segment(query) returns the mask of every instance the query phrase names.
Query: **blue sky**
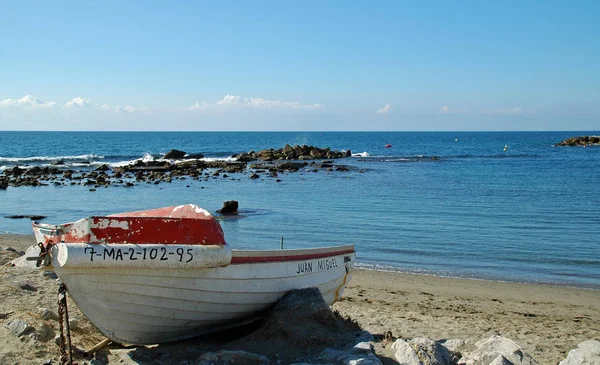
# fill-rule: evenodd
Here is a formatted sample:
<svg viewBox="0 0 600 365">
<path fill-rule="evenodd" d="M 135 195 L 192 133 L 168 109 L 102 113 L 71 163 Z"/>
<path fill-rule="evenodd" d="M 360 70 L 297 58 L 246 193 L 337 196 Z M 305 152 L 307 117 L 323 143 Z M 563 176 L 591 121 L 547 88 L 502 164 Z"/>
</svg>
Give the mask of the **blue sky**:
<svg viewBox="0 0 600 365">
<path fill-rule="evenodd" d="M 0 1 L 0 130 L 446 130 L 599 130 L 600 122 L 600 1 L 573 1 L 247 1 L 209 2 L 97 1 L 83 2 Z"/>
</svg>

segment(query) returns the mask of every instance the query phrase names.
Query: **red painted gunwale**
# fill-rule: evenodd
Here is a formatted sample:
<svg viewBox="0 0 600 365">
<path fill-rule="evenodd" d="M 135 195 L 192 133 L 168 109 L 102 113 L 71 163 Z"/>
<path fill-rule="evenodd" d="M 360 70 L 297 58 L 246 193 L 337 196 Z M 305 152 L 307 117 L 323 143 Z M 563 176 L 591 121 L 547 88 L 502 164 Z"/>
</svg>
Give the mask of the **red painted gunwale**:
<svg viewBox="0 0 600 365">
<path fill-rule="evenodd" d="M 279 262 L 298 261 L 318 259 L 332 257 L 347 254 L 355 253 L 354 246 L 341 246 L 339 247 L 335 247 L 320 249 L 292 250 L 272 251 L 235 250 L 232 251 L 233 256 L 230 264 L 266 263 L 273 262 Z"/>
</svg>

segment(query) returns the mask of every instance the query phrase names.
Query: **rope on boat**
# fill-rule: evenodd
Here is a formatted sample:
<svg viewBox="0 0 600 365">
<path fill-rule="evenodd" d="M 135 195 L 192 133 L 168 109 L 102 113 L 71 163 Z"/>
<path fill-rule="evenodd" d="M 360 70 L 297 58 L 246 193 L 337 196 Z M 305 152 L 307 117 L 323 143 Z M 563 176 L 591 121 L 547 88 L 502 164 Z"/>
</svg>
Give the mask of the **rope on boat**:
<svg viewBox="0 0 600 365">
<path fill-rule="evenodd" d="M 60 363 L 63 365 L 77 365 L 73 363 L 73 355 L 68 313 L 67 300 L 67 289 L 64 283 L 61 283 L 59 287 L 58 296 L 58 309 L 60 333 Z"/>
<path fill-rule="evenodd" d="M 335 294 L 334 301 L 338 301 L 340 298 L 340 292 L 345 286 L 347 282 L 347 278 L 349 274 L 349 269 L 345 264 L 345 270 L 346 272 L 344 276 L 342 284 L 336 289 Z"/>
</svg>

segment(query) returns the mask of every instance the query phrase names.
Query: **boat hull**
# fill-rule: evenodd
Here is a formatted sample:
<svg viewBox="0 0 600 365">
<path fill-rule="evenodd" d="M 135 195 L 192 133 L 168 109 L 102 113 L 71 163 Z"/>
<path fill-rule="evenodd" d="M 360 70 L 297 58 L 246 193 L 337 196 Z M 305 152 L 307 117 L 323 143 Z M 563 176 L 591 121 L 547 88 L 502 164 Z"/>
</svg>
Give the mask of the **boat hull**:
<svg viewBox="0 0 600 365">
<path fill-rule="evenodd" d="M 85 263 L 69 265 L 53 262 L 56 273 L 65 284 L 72 298 L 81 310 L 104 335 L 116 342 L 136 344 L 150 344 L 177 341 L 224 328 L 241 324 L 264 313 L 290 290 L 312 287 L 318 287 L 326 302 L 331 304 L 340 298 L 350 275 L 355 258 L 353 245 L 316 249 L 264 251 L 252 250 L 231 250 L 231 263 L 223 267 L 186 267 L 181 265 L 157 267 L 115 265 L 112 259 L 105 264 L 85 265 Z M 58 251 L 70 245 L 62 244 L 53 247 L 53 261 L 60 256 Z"/>
</svg>

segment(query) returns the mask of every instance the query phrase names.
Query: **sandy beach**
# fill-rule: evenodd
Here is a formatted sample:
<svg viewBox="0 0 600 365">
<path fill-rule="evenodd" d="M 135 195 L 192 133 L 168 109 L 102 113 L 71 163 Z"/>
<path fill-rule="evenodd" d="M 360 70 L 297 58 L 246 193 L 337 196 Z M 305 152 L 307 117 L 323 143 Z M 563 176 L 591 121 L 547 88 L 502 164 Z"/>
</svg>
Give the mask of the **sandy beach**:
<svg viewBox="0 0 600 365">
<path fill-rule="evenodd" d="M 520 345 L 541 364 L 556 364 L 566 357 L 567 352 L 586 339 L 600 339 L 600 291 L 558 286 L 499 282 L 427 276 L 362 270 L 357 270 L 344 293 L 345 297 L 341 302 L 334 304 L 334 308 L 358 321 L 364 329 L 374 334 L 382 334 L 391 330 L 394 336 L 405 338 L 426 337 L 436 340 L 447 339 L 461 339 L 475 341 L 497 334 L 511 339 Z"/>
<path fill-rule="evenodd" d="M 426 337 L 434 340 L 447 339 L 467 339 L 467 345 L 496 334 L 512 339 L 521 346 L 541 364 L 556 364 L 566 357 L 567 352 L 586 339 L 600 339 L 600 291 L 558 286 L 484 281 L 361 270 L 356 270 L 344 294 L 344 299 L 332 307 L 355 320 L 379 340 L 390 330 L 395 337 L 407 338 Z M 24 319 L 38 329 L 44 325 L 37 308 L 46 307 L 56 311 L 56 286 L 53 279 L 34 271 L 3 265 L 0 269 L 0 317 L 3 324 L 0 328 L 0 364 L 38 364 L 58 356 L 58 349 L 53 340 L 42 341 L 38 338 L 24 336 L 18 338 L 4 326 L 13 318 Z M 70 314 L 78 320 L 78 329 L 73 332 L 74 345 L 85 348 L 103 339 L 71 303 Z M 32 236 L 0 235 L 0 257 L 2 265 L 20 254 L 6 248 L 22 251 L 35 243 Z M 376 349 L 379 356 L 386 357 L 387 350 L 382 340 Z M 36 290 L 22 289 L 25 282 Z M 47 331 L 54 337 L 55 329 Z"/>
</svg>

